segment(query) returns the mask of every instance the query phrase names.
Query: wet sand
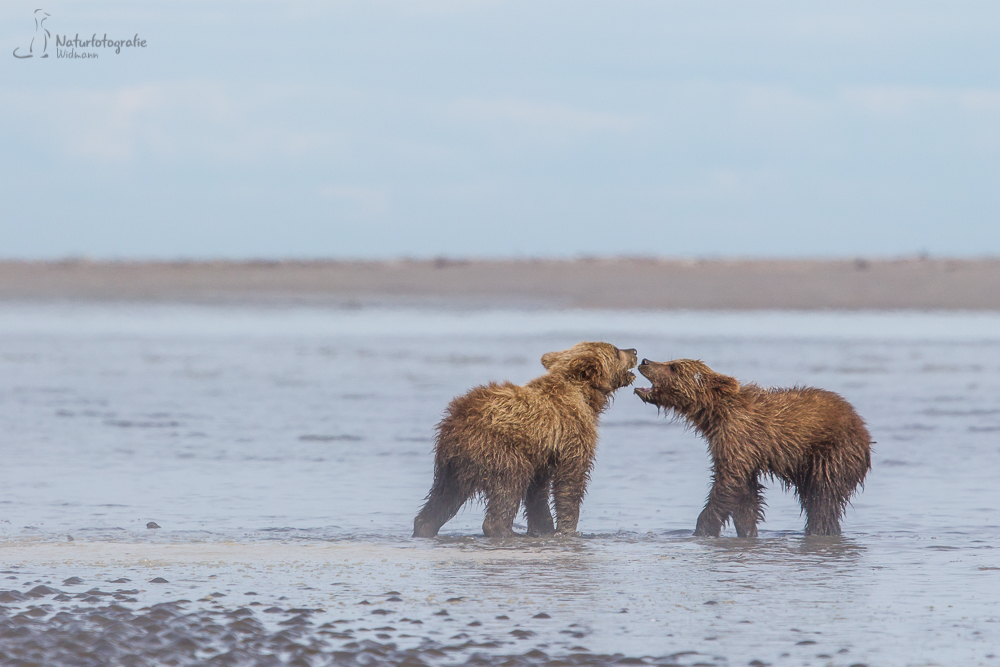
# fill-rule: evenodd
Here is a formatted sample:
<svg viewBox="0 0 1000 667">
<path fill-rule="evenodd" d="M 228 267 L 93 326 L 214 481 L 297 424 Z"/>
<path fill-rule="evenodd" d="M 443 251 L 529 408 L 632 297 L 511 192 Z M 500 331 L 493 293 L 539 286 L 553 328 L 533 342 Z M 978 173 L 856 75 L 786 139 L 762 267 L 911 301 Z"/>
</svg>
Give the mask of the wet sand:
<svg viewBox="0 0 1000 667">
<path fill-rule="evenodd" d="M 1000 310 L 1000 259 L 943 259 L 918 257 L 895 259 L 817 260 L 701 260 L 638 258 L 555 260 L 409 260 L 387 261 L 114 262 L 69 261 L 57 262 L 0 261 L 0 300 L 71 300 L 236 303 L 286 302 L 346 305 L 444 305 L 634 309 L 742 310 L 746 309 L 837 310 L 894 309 Z"/>
<path fill-rule="evenodd" d="M 726 569 L 749 560 L 762 578 L 788 592 L 774 580 L 784 563 L 817 560 L 837 572 L 854 567 L 865 547 L 846 541 L 796 544 L 795 538 L 765 538 L 752 550 L 725 539 L 706 552 L 696 541 L 679 536 L 664 540 L 621 539 L 485 541 L 455 538 L 432 541 L 298 542 L 150 544 L 128 543 L 53 544 L 35 540 L 0 543 L 0 663 L 15 665 L 267 665 L 544 666 L 637 664 L 682 666 L 771 663 L 758 659 L 779 655 L 783 664 L 811 664 L 816 656 L 829 665 L 883 664 L 884 652 L 870 644 L 886 642 L 886 625 L 861 645 L 828 627 L 812 631 L 832 610 L 837 618 L 850 606 L 856 591 L 823 595 L 823 610 L 787 619 L 776 629 L 758 623 L 754 611 L 773 594 L 773 585 L 760 592 L 757 585 L 704 589 L 697 565 L 706 555 Z M 591 577 L 630 571 L 644 586 L 596 586 Z"/>
</svg>

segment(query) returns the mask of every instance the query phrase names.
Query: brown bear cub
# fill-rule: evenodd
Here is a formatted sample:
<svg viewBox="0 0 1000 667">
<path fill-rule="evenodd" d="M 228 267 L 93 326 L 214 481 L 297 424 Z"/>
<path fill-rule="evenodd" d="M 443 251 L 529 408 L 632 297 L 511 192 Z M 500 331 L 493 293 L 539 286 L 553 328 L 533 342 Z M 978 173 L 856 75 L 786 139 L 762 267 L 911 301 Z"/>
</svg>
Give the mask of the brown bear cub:
<svg viewBox="0 0 1000 667">
<path fill-rule="evenodd" d="M 581 506 L 596 451 L 598 418 L 617 389 L 630 385 L 636 377 L 629 371 L 638 363 L 635 349 L 621 350 L 608 343 L 582 342 L 565 351 L 547 353 L 540 359 L 548 373 L 520 387 L 509 383 L 481 385 L 452 401 L 437 428 L 434 481 L 424 506 L 414 520 L 414 537 L 433 537 L 471 497 L 483 497 L 487 505 L 483 531 L 487 537 L 514 536 L 512 525 L 523 501 L 529 535 L 575 534 Z M 548 499 L 552 494 L 558 529 L 554 525 Z"/>
<path fill-rule="evenodd" d="M 717 536 L 731 517 L 739 537 L 757 537 L 757 522 L 763 519 L 761 474 L 778 478 L 786 488 L 793 487 L 806 515 L 805 535 L 840 535 L 840 520 L 850 498 L 871 468 L 870 437 L 864 422 L 849 403 L 835 393 L 815 388 L 765 389 L 752 384 L 741 386 L 734 378 L 714 372 L 701 361 L 685 359 L 659 363 L 644 359 L 637 369 L 653 383 L 651 389 L 635 388 L 635 393 L 644 401 L 675 412 L 706 438 L 713 461 L 713 484 L 705 507 L 697 521 L 695 536 Z"/>
</svg>

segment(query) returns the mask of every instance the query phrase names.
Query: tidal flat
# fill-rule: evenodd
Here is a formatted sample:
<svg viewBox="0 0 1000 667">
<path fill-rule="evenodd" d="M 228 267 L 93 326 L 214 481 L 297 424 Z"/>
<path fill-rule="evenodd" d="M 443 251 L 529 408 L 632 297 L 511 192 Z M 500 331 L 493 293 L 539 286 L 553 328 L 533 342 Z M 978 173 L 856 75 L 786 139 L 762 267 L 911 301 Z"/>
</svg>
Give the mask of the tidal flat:
<svg viewBox="0 0 1000 667">
<path fill-rule="evenodd" d="M 625 311 L 232 304 L 222 305 L 50 301 L 0 303 L 0 418 L 5 426 L 0 471 L 0 664 L 79 665 L 453 665 L 1000 665 L 1000 315 L 988 312 Z M 847 513 L 840 538 L 805 538 L 796 500 L 772 483 L 759 539 L 690 537 L 710 482 L 705 446 L 697 436 L 623 389 L 602 419 L 600 447 L 577 538 L 489 540 L 481 536 L 482 508 L 469 504 L 433 541 L 409 538 L 413 517 L 431 483 L 433 428 L 450 398 L 490 379 L 524 382 L 542 372 L 539 356 L 583 340 L 605 340 L 653 359 L 696 357 L 741 380 L 776 386 L 813 385 L 840 392 L 865 416 L 874 439 L 873 470 Z"/>
</svg>

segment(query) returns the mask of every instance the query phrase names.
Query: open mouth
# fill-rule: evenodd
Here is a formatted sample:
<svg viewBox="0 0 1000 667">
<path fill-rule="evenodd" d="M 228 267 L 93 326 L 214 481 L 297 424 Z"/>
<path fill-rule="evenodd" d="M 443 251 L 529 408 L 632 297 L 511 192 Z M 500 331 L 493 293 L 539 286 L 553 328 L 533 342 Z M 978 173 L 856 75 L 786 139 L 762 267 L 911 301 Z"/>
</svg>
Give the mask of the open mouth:
<svg viewBox="0 0 1000 667">
<path fill-rule="evenodd" d="M 651 387 L 647 388 L 637 387 L 634 389 L 634 393 L 644 401 L 648 403 L 651 398 L 653 388 Z"/>
</svg>

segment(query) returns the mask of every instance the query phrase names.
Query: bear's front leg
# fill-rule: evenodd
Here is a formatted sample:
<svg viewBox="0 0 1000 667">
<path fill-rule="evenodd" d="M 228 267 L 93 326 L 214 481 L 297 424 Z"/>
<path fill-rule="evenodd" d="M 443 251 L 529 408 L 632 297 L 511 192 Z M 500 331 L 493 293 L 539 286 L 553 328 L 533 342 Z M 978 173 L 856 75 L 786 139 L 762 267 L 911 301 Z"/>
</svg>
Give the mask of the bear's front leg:
<svg viewBox="0 0 1000 667">
<path fill-rule="evenodd" d="M 714 480 L 705 506 L 698 518 L 694 536 L 705 537 L 716 537 L 720 536 L 722 528 L 732 515 L 735 508 L 735 500 L 741 485 L 733 476 L 717 470 L 713 476 Z"/>
<path fill-rule="evenodd" d="M 556 512 L 557 526 L 556 534 L 576 535 L 580 509 L 589 477 L 590 466 L 587 462 L 577 459 L 572 459 L 568 461 L 559 461 L 553 476 L 552 492 Z"/>
<path fill-rule="evenodd" d="M 549 503 L 549 497 L 551 489 L 551 473 L 547 466 L 537 472 L 528 487 L 525 498 L 525 511 L 527 522 L 527 534 L 536 536 L 552 534 L 555 530 Z"/>
<path fill-rule="evenodd" d="M 734 526 L 739 537 L 754 538 L 758 536 L 757 523 L 763 519 L 763 509 L 762 486 L 755 475 L 746 481 L 743 487 L 738 490 L 732 515 Z"/>
<path fill-rule="evenodd" d="M 720 537 L 722 527 L 728 520 L 728 515 L 723 516 L 717 508 L 707 504 L 700 514 L 697 521 L 696 528 L 693 535 L 697 537 Z"/>
</svg>

